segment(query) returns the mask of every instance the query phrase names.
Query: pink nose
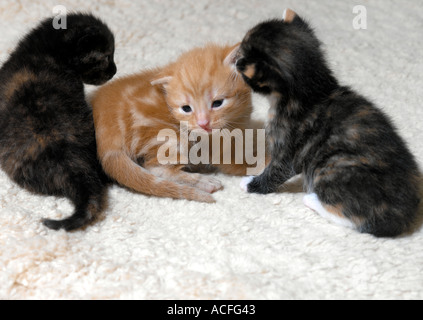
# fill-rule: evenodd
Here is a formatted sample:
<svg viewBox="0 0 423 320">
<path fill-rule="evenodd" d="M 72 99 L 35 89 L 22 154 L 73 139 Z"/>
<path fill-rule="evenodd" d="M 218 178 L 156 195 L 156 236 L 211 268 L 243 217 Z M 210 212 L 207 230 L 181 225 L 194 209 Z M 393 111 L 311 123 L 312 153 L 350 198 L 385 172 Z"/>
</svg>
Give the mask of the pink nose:
<svg viewBox="0 0 423 320">
<path fill-rule="evenodd" d="M 197 122 L 200 127 L 206 130 L 208 130 L 211 128 L 209 127 L 210 121 L 207 119 L 201 119 L 203 120 L 198 120 Z"/>
</svg>

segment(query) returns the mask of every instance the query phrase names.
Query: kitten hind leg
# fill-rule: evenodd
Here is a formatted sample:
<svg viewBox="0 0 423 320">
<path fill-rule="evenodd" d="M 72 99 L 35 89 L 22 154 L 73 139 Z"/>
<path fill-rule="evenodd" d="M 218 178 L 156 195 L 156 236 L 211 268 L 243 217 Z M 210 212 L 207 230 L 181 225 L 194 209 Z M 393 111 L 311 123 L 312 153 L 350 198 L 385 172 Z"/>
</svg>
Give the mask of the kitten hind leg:
<svg viewBox="0 0 423 320">
<path fill-rule="evenodd" d="M 332 222 L 345 227 L 356 229 L 356 225 L 351 221 L 343 216 L 341 211 L 337 208 L 332 206 L 327 205 L 323 205 L 318 198 L 317 194 L 313 193 L 314 194 L 307 194 L 303 199 L 304 204 L 324 218 Z"/>
</svg>

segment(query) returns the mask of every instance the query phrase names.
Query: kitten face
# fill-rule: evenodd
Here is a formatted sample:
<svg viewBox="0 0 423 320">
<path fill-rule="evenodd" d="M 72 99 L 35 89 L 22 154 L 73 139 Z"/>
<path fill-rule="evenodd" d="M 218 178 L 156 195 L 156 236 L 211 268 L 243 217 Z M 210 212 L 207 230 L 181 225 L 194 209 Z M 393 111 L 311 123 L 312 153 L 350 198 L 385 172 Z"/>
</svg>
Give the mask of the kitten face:
<svg viewBox="0 0 423 320">
<path fill-rule="evenodd" d="M 84 36 L 79 40 L 78 45 L 80 52 L 77 62 L 77 67 L 80 71 L 83 82 L 87 84 L 100 85 L 111 79 L 116 74 L 117 70 L 114 60 L 114 39 L 107 34 L 103 34 L 100 29 L 98 31 Z"/>
<path fill-rule="evenodd" d="M 244 80 L 255 92 L 260 93 L 265 95 L 269 95 L 275 90 L 276 84 L 278 80 L 278 75 L 273 73 L 271 69 L 265 61 L 261 59 L 257 58 L 244 48 L 241 52 L 242 56 L 237 62 L 237 69 L 241 74 Z"/>
<path fill-rule="evenodd" d="M 114 62 L 115 42 L 113 34 L 107 26 L 100 20 L 92 16 L 83 16 L 81 19 L 81 15 L 71 15 L 68 19 L 69 30 L 65 30 L 62 34 L 64 43 L 68 51 L 66 53 L 71 64 L 80 75 L 84 83 L 94 85 L 100 85 L 111 79 L 116 73 L 117 69 Z"/>
<path fill-rule="evenodd" d="M 251 108 L 251 101 L 250 90 L 236 73 L 233 63 L 232 55 L 237 52 L 237 47 L 221 47 L 213 45 L 207 47 L 195 49 L 185 54 L 174 64 L 172 75 L 162 79 L 166 92 L 166 99 L 172 113 L 176 120 L 188 122 L 189 130 L 204 130 L 211 134 L 213 129 L 221 129 L 225 127 L 239 127 L 243 122 L 247 122 L 245 108 Z"/>
<path fill-rule="evenodd" d="M 288 65 L 292 62 L 290 57 L 285 57 L 279 61 L 275 60 L 280 56 L 280 52 L 288 52 L 284 45 L 283 39 L 280 39 L 285 32 L 286 25 L 283 20 L 273 20 L 259 25 L 250 31 L 244 39 L 240 47 L 239 58 L 236 64 L 237 69 L 242 75 L 247 84 L 251 86 L 255 92 L 268 95 L 275 91 L 280 91 L 284 89 L 280 86 L 289 78 L 288 73 L 282 74 L 279 65 L 282 64 L 282 67 L 287 70 L 292 68 Z"/>
<path fill-rule="evenodd" d="M 288 94 L 297 87 L 302 76 L 309 76 L 302 73 L 306 66 L 310 67 L 314 60 L 315 48 L 319 43 L 313 33 L 300 17 L 290 10 L 290 14 L 283 20 L 272 20 L 260 24 L 248 32 L 241 45 L 239 54 L 239 58 L 236 64 L 238 70 L 242 75 L 245 81 L 252 87 L 254 91 L 267 95 L 277 92 L 282 95 Z"/>
</svg>

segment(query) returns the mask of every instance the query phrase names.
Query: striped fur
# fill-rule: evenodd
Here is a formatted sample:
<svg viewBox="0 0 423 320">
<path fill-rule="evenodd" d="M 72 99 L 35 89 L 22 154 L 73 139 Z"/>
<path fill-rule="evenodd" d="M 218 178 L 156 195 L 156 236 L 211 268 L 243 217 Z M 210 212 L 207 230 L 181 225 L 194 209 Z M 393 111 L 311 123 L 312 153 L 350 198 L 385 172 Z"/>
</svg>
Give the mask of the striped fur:
<svg viewBox="0 0 423 320">
<path fill-rule="evenodd" d="M 178 144 L 180 133 L 180 121 L 188 121 L 188 130 L 201 129 L 200 123 L 209 123 L 209 129 L 217 129 L 237 127 L 244 128 L 249 122 L 252 110 L 250 90 L 235 71 L 232 56 L 238 47 L 209 45 L 203 48 L 196 48 L 184 54 L 175 62 L 163 67 L 150 70 L 120 79 L 105 86 L 96 93 L 92 101 L 99 156 L 106 173 L 120 184 L 143 194 L 180 199 L 185 199 L 203 202 L 215 202 L 212 193 L 222 188 L 220 182 L 208 176 L 184 172 L 184 164 L 168 165 L 161 165 L 157 158 L 158 150 L 164 144 L 157 139 L 160 130 L 171 129 L 177 133 L 178 140 L 171 143 Z M 224 99 L 224 106 L 212 110 L 211 105 L 218 99 Z M 186 115 L 180 108 L 186 105 L 192 106 L 193 112 Z M 235 166 L 234 171 L 241 170 Z"/>
</svg>

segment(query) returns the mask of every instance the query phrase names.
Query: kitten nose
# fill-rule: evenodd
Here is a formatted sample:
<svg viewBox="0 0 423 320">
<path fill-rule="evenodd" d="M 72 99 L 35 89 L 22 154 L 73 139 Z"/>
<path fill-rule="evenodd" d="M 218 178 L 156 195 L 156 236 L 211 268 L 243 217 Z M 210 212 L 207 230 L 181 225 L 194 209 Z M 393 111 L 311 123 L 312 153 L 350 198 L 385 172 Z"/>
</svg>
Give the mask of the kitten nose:
<svg viewBox="0 0 423 320">
<path fill-rule="evenodd" d="M 198 125 L 202 128 L 208 130 L 206 129 L 210 129 L 209 128 L 210 121 L 208 119 L 201 119 L 197 121 Z"/>
</svg>

